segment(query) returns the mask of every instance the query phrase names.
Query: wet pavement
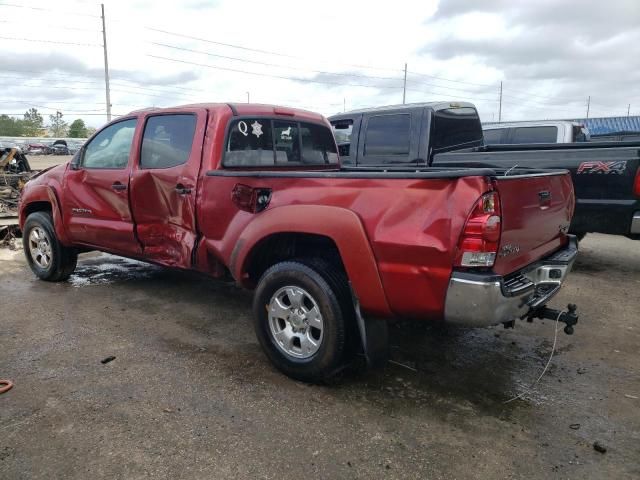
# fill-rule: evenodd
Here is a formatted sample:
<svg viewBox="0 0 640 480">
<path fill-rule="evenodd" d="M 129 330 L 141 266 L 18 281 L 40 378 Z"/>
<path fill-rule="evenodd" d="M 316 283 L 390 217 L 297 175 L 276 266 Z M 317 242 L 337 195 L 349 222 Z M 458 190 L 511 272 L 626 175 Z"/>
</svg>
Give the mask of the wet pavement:
<svg viewBox="0 0 640 480">
<path fill-rule="evenodd" d="M 574 336 L 558 333 L 556 350 L 545 375 L 533 389 L 529 388 L 546 365 L 554 339 L 554 322 L 518 323 L 515 329 L 456 330 L 404 323 L 392 329 L 392 362 L 383 372 L 366 372 L 356 364 L 333 386 L 314 386 L 292 381 L 277 372 L 263 356 L 251 328 L 250 292 L 191 273 L 168 270 L 109 255 L 84 254 L 71 281 L 54 285 L 35 280 L 20 256 L 3 251 L 0 257 L 0 378 L 12 378 L 16 387 L 0 396 L 0 478 L 145 478 L 150 476 L 184 478 L 640 478 L 640 298 L 640 243 L 617 237 L 590 234 L 581 245 L 579 261 L 554 306 L 577 303 L 581 317 Z M 594 441 L 606 448 L 606 454 L 594 450 Z"/>
</svg>

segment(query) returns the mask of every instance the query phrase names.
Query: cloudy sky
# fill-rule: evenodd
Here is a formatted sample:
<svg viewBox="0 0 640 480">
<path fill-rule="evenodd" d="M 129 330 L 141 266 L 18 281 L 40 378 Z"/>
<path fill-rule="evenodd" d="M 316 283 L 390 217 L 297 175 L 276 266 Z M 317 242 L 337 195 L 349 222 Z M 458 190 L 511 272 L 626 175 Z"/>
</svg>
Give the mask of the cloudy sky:
<svg viewBox="0 0 640 480">
<path fill-rule="evenodd" d="M 112 109 L 117 116 L 137 108 L 203 102 L 247 102 L 274 103 L 311 109 L 327 115 L 359 107 L 402 103 L 404 64 L 408 64 L 406 101 L 465 100 L 475 102 L 484 121 L 498 121 L 499 82 L 503 82 L 502 120 L 584 117 L 590 95 L 590 116 L 626 115 L 629 103 L 632 115 L 640 115 L 640 0 L 442 0 L 427 0 L 386 2 L 325 0 L 321 1 L 188 0 L 179 2 L 105 0 Z M 79 118 L 96 127 L 106 122 L 100 3 L 58 0 L 54 2 L 5 0 L 0 5 L 0 113 L 20 114 L 33 105 L 46 115 L 61 110 L 68 121 Z"/>
</svg>

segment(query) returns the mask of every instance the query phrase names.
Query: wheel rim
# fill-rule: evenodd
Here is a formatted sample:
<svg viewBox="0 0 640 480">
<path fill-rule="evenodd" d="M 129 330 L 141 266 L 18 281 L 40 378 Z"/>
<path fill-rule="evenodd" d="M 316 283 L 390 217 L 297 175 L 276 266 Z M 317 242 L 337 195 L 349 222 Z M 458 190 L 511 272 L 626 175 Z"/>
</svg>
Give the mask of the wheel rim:
<svg viewBox="0 0 640 480">
<path fill-rule="evenodd" d="M 49 268 L 52 258 L 52 253 L 51 242 L 48 235 L 42 227 L 34 227 L 29 234 L 29 249 L 32 261 L 40 268 L 45 269 Z"/>
<path fill-rule="evenodd" d="M 322 343 L 324 331 L 323 317 L 316 301 L 306 290 L 296 286 L 285 286 L 276 291 L 272 296 L 268 306 L 268 320 L 271 334 L 275 344 L 281 351 L 292 357 L 300 359 L 309 358 L 317 352 Z"/>
</svg>

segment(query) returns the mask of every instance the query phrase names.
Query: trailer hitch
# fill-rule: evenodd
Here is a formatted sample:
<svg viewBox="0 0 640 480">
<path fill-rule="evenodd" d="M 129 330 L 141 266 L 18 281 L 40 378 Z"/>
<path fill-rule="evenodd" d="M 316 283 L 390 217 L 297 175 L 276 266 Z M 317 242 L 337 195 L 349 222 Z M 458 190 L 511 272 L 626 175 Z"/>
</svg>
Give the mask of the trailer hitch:
<svg viewBox="0 0 640 480">
<path fill-rule="evenodd" d="M 564 331 L 566 334 L 571 335 L 574 333 L 574 325 L 578 323 L 579 316 L 576 312 L 577 308 L 576 304 L 568 304 L 566 311 L 562 311 L 545 307 L 547 306 L 541 307 L 531 312 L 527 316 L 527 321 L 532 322 L 535 318 L 544 319 L 556 320 L 565 324 Z"/>
</svg>

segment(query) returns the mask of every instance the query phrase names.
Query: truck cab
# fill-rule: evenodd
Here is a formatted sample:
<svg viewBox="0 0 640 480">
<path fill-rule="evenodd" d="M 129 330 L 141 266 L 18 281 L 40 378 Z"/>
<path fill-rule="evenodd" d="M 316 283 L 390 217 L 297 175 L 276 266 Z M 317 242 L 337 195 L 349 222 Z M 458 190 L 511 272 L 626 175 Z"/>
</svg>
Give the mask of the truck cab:
<svg viewBox="0 0 640 480">
<path fill-rule="evenodd" d="M 434 102 L 430 103 L 409 104 L 358 110 L 329 117 L 335 135 L 343 165 L 363 167 L 386 165 L 404 165 L 427 166 L 432 156 L 437 153 L 483 145 L 483 135 L 479 116 L 473 104 L 464 102 Z"/>
<path fill-rule="evenodd" d="M 489 145 L 502 144 L 537 144 L 570 143 L 587 142 L 591 139 L 589 131 L 585 126 L 577 122 L 559 121 L 516 122 L 504 123 L 484 123 L 483 128 L 485 144 Z"/>
</svg>

